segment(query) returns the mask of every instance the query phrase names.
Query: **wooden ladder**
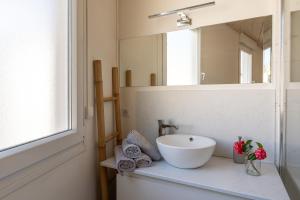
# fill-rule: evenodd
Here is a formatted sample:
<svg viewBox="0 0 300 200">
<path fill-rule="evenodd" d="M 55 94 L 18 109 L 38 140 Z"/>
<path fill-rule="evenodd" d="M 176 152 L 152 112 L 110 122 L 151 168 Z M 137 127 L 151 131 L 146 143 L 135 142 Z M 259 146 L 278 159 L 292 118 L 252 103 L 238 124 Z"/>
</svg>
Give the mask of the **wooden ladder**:
<svg viewBox="0 0 300 200">
<path fill-rule="evenodd" d="M 101 60 L 94 60 L 93 63 L 94 75 L 94 79 L 96 99 L 96 103 L 97 111 L 96 109 L 97 119 L 98 146 L 98 152 L 99 162 L 106 160 L 106 144 L 112 140 L 116 139 L 117 144 L 120 145 L 122 142 L 121 119 L 120 108 L 120 94 L 119 89 L 120 85 L 119 76 L 119 71 L 118 67 L 112 67 L 112 97 L 103 97 L 103 92 L 102 65 Z M 115 114 L 114 115 L 115 123 L 116 127 L 114 132 L 107 134 L 105 132 L 104 104 L 104 103 L 107 102 L 112 102 L 113 104 Z M 100 188 L 102 200 L 109 200 L 108 190 L 107 169 L 99 164 L 100 184 Z"/>
</svg>

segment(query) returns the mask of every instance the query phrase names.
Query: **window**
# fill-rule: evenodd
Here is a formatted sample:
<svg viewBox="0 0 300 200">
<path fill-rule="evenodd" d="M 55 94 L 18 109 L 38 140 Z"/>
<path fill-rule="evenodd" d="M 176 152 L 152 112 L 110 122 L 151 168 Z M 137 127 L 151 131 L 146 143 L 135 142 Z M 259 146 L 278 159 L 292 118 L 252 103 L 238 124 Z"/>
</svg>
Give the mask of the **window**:
<svg viewBox="0 0 300 200">
<path fill-rule="evenodd" d="M 240 53 L 240 83 L 252 83 L 252 54 L 247 52 L 243 50 L 241 50 Z"/>
<path fill-rule="evenodd" d="M 0 179 L 0 183 L 0 199 L 21 187 L 50 171 L 84 151 L 84 107 L 87 106 L 83 97 L 85 93 L 84 82 L 85 78 L 81 75 L 86 73 L 86 60 L 84 51 L 86 47 L 86 1 L 68 0 L 11 0 L 7 1 L 0 1 L 0 93 Z"/>
<path fill-rule="evenodd" d="M 197 31 L 190 30 L 186 30 L 171 32 L 167 33 L 167 50 L 166 48 L 167 54 L 167 85 L 194 85 L 198 84 L 198 68 L 197 59 L 198 45 L 197 38 L 198 40 L 198 35 Z"/>
<path fill-rule="evenodd" d="M 265 49 L 263 51 L 263 83 L 271 83 L 271 47 L 269 47 Z"/>
<path fill-rule="evenodd" d="M 69 132 L 75 128 L 76 115 L 76 100 L 73 96 L 76 94 L 75 73 L 73 54 L 74 44 L 72 34 L 74 29 L 72 25 L 72 0 L 10 0 L 0 2 L 0 10 L 1 16 L 6 16 L 0 18 L 0 130 L 0 152 L 4 152 L 10 149 L 50 137 Z"/>
</svg>

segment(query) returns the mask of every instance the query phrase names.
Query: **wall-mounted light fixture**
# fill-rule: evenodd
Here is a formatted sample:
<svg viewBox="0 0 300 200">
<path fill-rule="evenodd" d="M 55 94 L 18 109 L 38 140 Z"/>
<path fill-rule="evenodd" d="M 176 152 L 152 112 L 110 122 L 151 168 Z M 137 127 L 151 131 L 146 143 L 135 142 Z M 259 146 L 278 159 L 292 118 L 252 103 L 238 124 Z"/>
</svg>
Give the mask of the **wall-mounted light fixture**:
<svg viewBox="0 0 300 200">
<path fill-rule="evenodd" d="M 163 12 L 156 14 L 148 16 L 149 19 L 165 16 L 169 15 L 182 13 L 184 11 L 192 10 L 201 8 L 209 6 L 212 6 L 216 4 L 215 1 L 213 1 L 205 3 L 192 6 L 178 9 L 169 11 Z"/>
<path fill-rule="evenodd" d="M 192 19 L 188 17 L 185 13 L 181 12 L 178 13 L 178 14 L 180 18 L 180 19 L 177 20 L 177 25 L 178 27 L 189 26 L 192 24 Z"/>
<path fill-rule="evenodd" d="M 190 26 L 192 23 L 192 19 L 187 16 L 184 12 L 185 11 L 187 11 L 192 10 L 209 6 L 211 6 L 215 5 L 215 1 L 212 1 L 207 3 L 201 4 L 200 4 L 193 6 L 183 8 L 160 13 L 148 16 L 149 19 L 165 16 L 174 14 L 178 14 L 180 17 L 181 18 L 177 20 L 177 26 L 179 27 L 186 26 Z"/>
</svg>

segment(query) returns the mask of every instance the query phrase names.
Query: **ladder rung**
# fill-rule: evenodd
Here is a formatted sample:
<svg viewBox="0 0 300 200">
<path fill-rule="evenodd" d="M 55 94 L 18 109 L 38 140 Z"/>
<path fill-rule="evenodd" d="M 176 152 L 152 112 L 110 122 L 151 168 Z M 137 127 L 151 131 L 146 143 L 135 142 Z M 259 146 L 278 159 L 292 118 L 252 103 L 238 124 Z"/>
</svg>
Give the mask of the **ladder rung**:
<svg viewBox="0 0 300 200">
<path fill-rule="evenodd" d="M 114 101 L 118 99 L 115 97 L 105 97 L 103 98 L 104 102 Z"/>
<path fill-rule="evenodd" d="M 117 137 L 118 133 L 119 132 L 114 132 L 105 137 L 105 141 L 106 143 L 110 141 L 116 137 Z"/>
</svg>

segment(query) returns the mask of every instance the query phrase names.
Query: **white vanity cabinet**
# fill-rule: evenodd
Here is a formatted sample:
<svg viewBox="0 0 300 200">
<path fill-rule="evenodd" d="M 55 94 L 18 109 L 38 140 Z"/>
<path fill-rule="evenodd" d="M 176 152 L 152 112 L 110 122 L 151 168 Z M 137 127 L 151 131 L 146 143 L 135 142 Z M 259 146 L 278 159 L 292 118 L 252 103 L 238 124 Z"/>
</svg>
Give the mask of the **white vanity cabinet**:
<svg viewBox="0 0 300 200">
<path fill-rule="evenodd" d="M 132 174 L 133 175 L 125 176 L 117 175 L 117 200 L 245 200 L 245 198 L 237 197 L 234 196 L 198 188 L 161 180 Z"/>
<path fill-rule="evenodd" d="M 234 164 L 232 159 L 217 157 L 213 157 L 203 166 L 196 169 L 181 169 L 173 167 L 164 161 L 154 162 L 152 166 L 148 168 L 138 168 L 132 173 L 124 173 L 124 176 L 117 174 L 117 200 L 203 200 L 243 200 L 247 199 L 258 200 L 289 200 L 289 197 L 274 164 L 262 164 L 262 176 L 251 176 L 246 174 L 244 164 Z M 101 165 L 111 168 L 115 168 L 115 160 L 112 158 L 101 163 Z"/>
</svg>

